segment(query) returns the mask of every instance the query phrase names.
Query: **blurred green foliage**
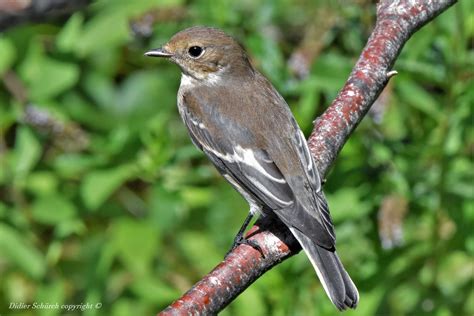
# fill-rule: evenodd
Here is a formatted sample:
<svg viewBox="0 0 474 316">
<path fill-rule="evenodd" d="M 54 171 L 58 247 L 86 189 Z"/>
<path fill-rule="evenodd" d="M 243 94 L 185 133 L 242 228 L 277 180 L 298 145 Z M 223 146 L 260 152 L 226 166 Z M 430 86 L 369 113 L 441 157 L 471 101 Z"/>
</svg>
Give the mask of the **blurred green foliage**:
<svg viewBox="0 0 474 316">
<path fill-rule="evenodd" d="M 324 110 L 342 86 L 365 43 L 374 23 L 374 5 L 359 1 L 350 2 L 276 1 L 156 1 L 100 0 L 67 18 L 16 26 L 0 35 L 0 275 L 0 314 L 60 315 L 61 309 L 11 311 L 9 302 L 75 304 L 101 302 L 101 309 L 86 309 L 83 315 L 141 315 L 157 313 L 222 260 L 247 211 L 247 205 L 217 173 L 203 155 L 192 146 L 175 108 L 180 72 L 175 65 L 142 56 L 147 49 L 159 46 L 182 28 L 200 24 L 217 26 L 236 36 L 247 48 L 253 61 L 285 97 L 306 134 L 310 132 L 313 119 Z M 344 315 L 474 315 L 473 271 L 474 223 L 472 151 L 474 147 L 472 108 L 474 97 L 473 68 L 474 2 L 462 1 L 415 34 L 403 50 L 394 68 L 399 72 L 380 99 L 372 119 L 367 117 L 344 147 L 325 185 L 337 232 L 339 254 L 361 292 L 360 308 Z M 335 311 L 304 254 L 297 255 L 264 275 L 224 311 L 221 315 L 333 315 Z M 316 42 L 322 49 L 314 51 L 314 60 L 306 78 L 299 81 L 286 65 L 291 53 L 298 48 L 309 25 L 328 24 L 324 19 L 334 19 Z"/>
</svg>

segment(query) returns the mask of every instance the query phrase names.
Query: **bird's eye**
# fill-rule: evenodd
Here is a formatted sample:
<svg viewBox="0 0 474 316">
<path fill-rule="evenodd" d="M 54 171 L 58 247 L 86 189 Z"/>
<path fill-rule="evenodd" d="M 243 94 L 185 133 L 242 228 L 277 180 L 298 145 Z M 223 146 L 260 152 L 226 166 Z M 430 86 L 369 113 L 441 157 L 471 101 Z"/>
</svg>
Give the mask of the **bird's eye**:
<svg viewBox="0 0 474 316">
<path fill-rule="evenodd" d="M 198 46 L 191 46 L 188 50 L 189 55 L 194 58 L 196 58 L 202 55 L 203 51 L 204 51 L 202 47 Z"/>
</svg>

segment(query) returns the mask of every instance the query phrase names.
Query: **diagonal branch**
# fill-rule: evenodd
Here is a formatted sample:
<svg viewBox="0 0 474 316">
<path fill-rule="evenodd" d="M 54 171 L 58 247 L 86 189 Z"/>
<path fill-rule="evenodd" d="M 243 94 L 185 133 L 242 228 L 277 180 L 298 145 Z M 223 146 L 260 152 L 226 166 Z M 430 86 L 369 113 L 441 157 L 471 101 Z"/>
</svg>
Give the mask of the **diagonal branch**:
<svg viewBox="0 0 474 316">
<path fill-rule="evenodd" d="M 377 20 L 376 25 L 358 61 L 344 86 L 329 108 L 317 119 L 312 133 L 308 141 L 309 146 L 318 166 L 321 175 L 325 175 L 345 143 L 389 81 L 396 72 L 391 69 L 402 48 L 411 35 L 456 2 L 456 0 L 381 0 L 377 7 Z M 165 309 L 158 315 L 207 314 L 215 314 L 220 311 L 269 269 L 300 251 L 300 246 L 286 227 L 267 215 L 259 219 L 247 236 L 261 247 L 265 257 L 251 247 L 244 245 L 237 247 L 224 260 L 180 298 Z"/>
</svg>

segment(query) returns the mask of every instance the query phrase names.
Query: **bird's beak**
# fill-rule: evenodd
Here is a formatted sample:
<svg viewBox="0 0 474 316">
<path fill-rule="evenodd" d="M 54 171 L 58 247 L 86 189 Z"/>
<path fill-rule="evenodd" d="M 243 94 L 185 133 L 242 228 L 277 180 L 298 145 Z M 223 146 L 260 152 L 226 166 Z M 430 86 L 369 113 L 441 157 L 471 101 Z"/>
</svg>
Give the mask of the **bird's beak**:
<svg viewBox="0 0 474 316">
<path fill-rule="evenodd" d="M 174 55 L 163 48 L 157 48 L 149 51 L 144 54 L 145 56 L 154 57 L 159 57 L 168 58 L 173 56 Z"/>
</svg>

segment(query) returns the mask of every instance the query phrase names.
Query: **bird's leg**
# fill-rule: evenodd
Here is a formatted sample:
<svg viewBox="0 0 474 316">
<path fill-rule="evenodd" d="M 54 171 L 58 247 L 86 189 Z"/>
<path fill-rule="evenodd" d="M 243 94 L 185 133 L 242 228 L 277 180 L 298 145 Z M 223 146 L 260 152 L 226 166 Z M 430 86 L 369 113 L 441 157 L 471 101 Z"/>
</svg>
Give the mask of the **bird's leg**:
<svg viewBox="0 0 474 316">
<path fill-rule="evenodd" d="M 225 258 L 237 247 L 242 244 L 245 244 L 250 246 L 258 251 L 259 251 L 263 258 L 264 257 L 265 257 L 261 248 L 255 241 L 245 238 L 244 235 L 245 232 L 247 227 L 252 219 L 254 215 L 254 211 L 252 209 L 248 214 L 234 239 L 233 245 L 232 246 L 225 256 Z"/>
<path fill-rule="evenodd" d="M 254 215 L 253 212 L 249 212 L 242 225 L 236 235 L 233 242 L 232 249 L 233 249 L 239 245 L 239 244 L 246 243 L 242 241 L 245 240 L 244 233 L 248 226 Z"/>
</svg>

